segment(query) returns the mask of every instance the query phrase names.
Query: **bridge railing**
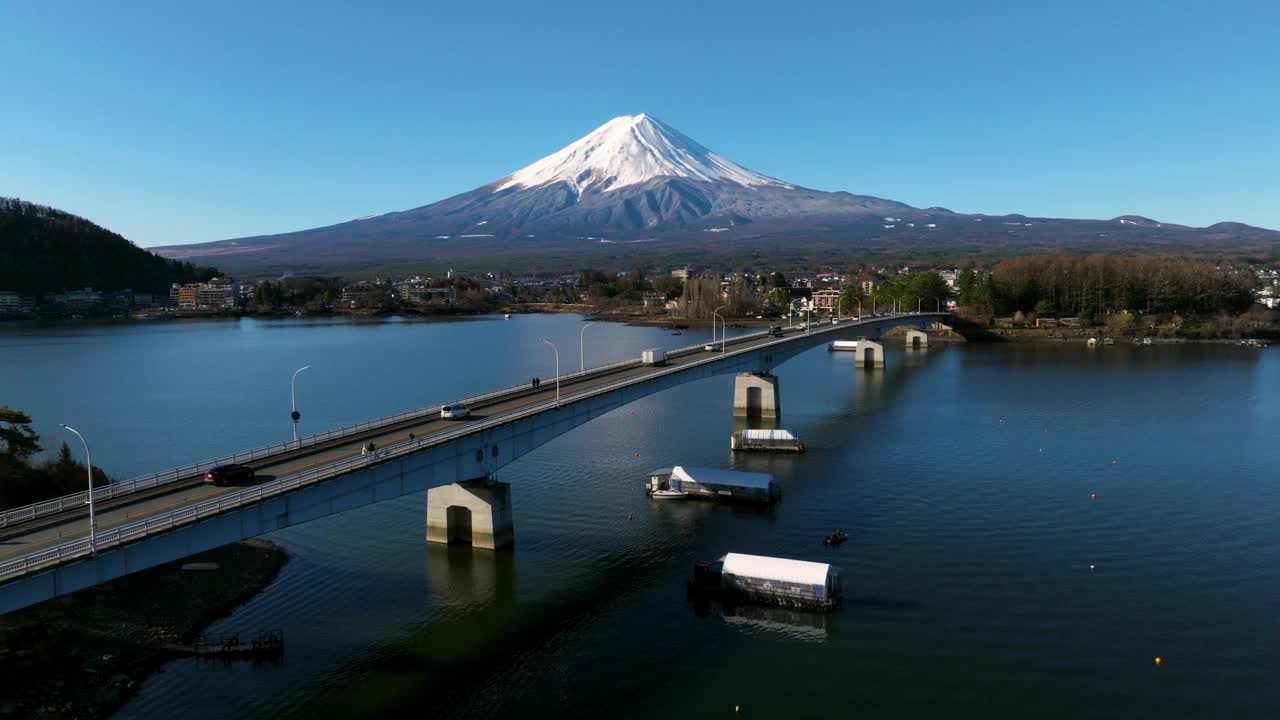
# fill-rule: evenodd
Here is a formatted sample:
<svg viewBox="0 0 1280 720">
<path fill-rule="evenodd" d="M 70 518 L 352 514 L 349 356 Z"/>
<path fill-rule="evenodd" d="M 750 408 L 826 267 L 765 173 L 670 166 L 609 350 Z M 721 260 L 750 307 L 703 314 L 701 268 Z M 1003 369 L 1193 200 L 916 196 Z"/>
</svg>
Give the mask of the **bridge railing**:
<svg viewBox="0 0 1280 720">
<path fill-rule="evenodd" d="M 344 474 L 356 469 L 418 452 L 428 447 L 555 408 L 558 404 L 552 399 L 514 412 L 394 444 L 370 454 L 353 456 L 199 503 L 163 513 L 120 527 L 96 533 L 95 549 L 101 551 L 159 532 L 165 532 L 185 524 Z M 88 538 L 80 538 L 0 564 L 0 583 L 60 562 L 90 554 Z M 616 390 L 633 383 L 636 379 L 626 379 L 579 391 L 561 399 L 560 405 Z M 579 377 L 603 369 L 639 364 L 640 360 L 626 360 L 573 374 Z M 727 356 L 785 343 L 789 338 L 783 337 L 773 342 L 745 350 L 729 351 Z M 767 332 L 742 334 L 730 339 L 729 344 L 765 336 Z M 657 372 L 645 380 L 677 372 L 691 366 L 684 365 Z M 702 344 L 669 351 L 669 355 L 701 351 Z M 712 354 L 693 366 L 715 361 L 719 354 Z M 528 384 L 507 389 L 528 389 Z M 829 326 L 819 331 L 831 330 Z M 487 394 L 493 396 L 503 391 Z"/>
<path fill-rule="evenodd" d="M 364 467 L 416 452 L 428 446 L 449 441 L 483 429 L 555 407 L 557 403 L 552 399 L 519 411 L 513 416 L 500 416 L 395 444 L 371 454 L 357 455 L 238 491 L 153 516 L 115 528 L 96 532 L 94 550 L 106 550 L 157 532 L 165 532 L 178 526 L 249 504 Z M 67 560 L 91 554 L 88 538 L 80 538 L 0 564 L 0 582 Z M 563 399 L 562 403 L 590 394 L 611 390 L 622 382 L 610 384 L 580 392 Z"/>
<path fill-rule="evenodd" d="M 402 412 L 307 435 L 296 442 L 287 441 L 239 452 L 109 484 L 93 489 L 94 502 L 99 502 L 195 477 L 217 466 L 234 463 L 250 463 L 292 450 L 297 450 L 438 413 L 444 403 Z M 88 504 L 87 490 L 0 512 L 0 528 Z M 562 375 L 561 381 L 572 381 L 596 374 L 640 365 L 641 360 L 633 358 L 606 364 Z M 456 402 L 474 404 L 530 390 L 527 382 L 463 398 Z M 703 343 L 667 350 L 669 357 L 701 351 Z M 727 340 L 728 345 L 766 335 L 766 331 L 737 335 Z"/>
<path fill-rule="evenodd" d="M 217 466 L 234 463 L 249 463 L 293 450 L 299 450 L 334 440 L 361 434 L 369 431 L 436 414 L 445 403 L 402 412 L 311 434 L 296 441 L 287 441 L 239 452 L 105 485 L 93 490 L 94 501 L 98 502 L 194 477 Z M 0 514 L 0 528 L 88 504 L 88 491 L 83 491 L 5 511 Z M 561 375 L 561 382 L 576 380 L 597 374 L 640 364 L 640 359 L 627 359 Z M 528 382 L 478 394 L 452 401 L 470 405 L 531 390 Z M 673 350 L 667 354 L 680 354 L 698 349 L 702 346 L 690 346 Z"/>
</svg>

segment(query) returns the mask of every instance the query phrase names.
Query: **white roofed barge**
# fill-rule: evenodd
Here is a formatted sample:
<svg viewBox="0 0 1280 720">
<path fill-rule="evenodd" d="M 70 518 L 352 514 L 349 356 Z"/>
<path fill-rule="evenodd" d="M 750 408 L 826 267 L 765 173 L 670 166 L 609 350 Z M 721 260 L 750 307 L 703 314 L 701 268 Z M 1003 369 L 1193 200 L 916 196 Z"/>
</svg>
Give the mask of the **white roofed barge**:
<svg viewBox="0 0 1280 720">
<path fill-rule="evenodd" d="M 771 504 L 781 499 L 781 490 L 770 474 L 683 466 L 676 466 L 667 468 L 658 468 L 647 473 L 646 494 L 652 496 L 656 492 L 681 491 L 690 499 L 707 499 L 711 500 Z"/>
</svg>

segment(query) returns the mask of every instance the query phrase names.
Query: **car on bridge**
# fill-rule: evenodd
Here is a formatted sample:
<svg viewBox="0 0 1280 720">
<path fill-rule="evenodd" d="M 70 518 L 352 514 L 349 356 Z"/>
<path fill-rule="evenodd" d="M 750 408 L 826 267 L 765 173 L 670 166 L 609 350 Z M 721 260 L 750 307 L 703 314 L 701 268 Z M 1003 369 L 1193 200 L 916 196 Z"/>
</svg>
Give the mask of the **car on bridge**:
<svg viewBox="0 0 1280 720">
<path fill-rule="evenodd" d="M 459 420 L 464 419 L 470 416 L 470 411 L 468 407 L 460 403 L 455 403 L 451 405 L 445 405 L 441 407 L 441 419 L 450 420 Z"/>
<path fill-rule="evenodd" d="M 777 337 L 781 337 L 784 331 L 782 327 L 777 325 L 769 326 L 768 333 L 769 336 Z"/>
<path fill-rule="evenodd" d="M 203 482 L 218 486 L 244 484 L 251 484 L 254 480 L 256 475 L 252 467 L 240 464 L 227 464 L 212 468 L 203 475 Z"/>
<path fill-rule="evenodd" d="M 704 351 L 713 352 L 721 350 L 722 343 L 718 342 L 708 343 L 709 344 L 704 345 Z"/>
</svg>

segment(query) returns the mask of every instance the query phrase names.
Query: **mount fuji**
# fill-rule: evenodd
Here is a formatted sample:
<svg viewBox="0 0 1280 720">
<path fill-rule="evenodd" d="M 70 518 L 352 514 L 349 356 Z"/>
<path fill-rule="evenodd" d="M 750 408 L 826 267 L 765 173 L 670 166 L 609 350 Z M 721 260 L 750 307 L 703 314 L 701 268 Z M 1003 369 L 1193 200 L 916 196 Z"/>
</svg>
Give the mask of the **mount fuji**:
<svg viewBox="0 0 1280 720">
<path fill-rule="evenodd" d="M 745 248 L 758 257 L 761 246 L 777 252 L 780 243 L 799 253 L 868 251 L 940 254 L 979 253 L 1055 244 L 1078 249 L 1113 250 L 1117 246 L 1201 243 L 1259 245 L 1280 242 L 1280 233 L 1228 222 L 1199 230 L 1128 215 L 1110 220 L 1076 220 L 960 214 L 938 207 L 923 209 L 875 197 L 809 189 L 750 170 L 712 151 L 650 115 L 617 116 L 566 147 L 490 184 L 425 206 L 298 232 L 155 249 L 168 258 L 214 262 L 225 269 L 314 271 L 390 265 L 481 256 L 537 257 L 547 263 L 603 254 L 616 258 L 624 247 L 629 255 L 653 257 L 684 253 L 741 253 Z"/>
</svg>

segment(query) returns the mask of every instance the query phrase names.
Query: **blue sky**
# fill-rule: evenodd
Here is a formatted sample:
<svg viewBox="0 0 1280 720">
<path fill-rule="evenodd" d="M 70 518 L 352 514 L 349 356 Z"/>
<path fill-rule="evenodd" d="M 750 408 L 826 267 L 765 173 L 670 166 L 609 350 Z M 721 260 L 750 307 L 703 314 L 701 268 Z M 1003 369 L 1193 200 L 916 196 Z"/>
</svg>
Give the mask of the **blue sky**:
<svg viewBox="0 0 1280 720">
<path fill-rule="evenodd" d="M 5 26 L 0 44 L 0 192 L 82 214 L 147 247 L 311 228 L 374 213 L 412 208 L 485 184 L 559 148 L 616 115 L 647 112 L 748 168 L 809 187 L 869 194 L 960 211 L 1105 218 L 1129 212 L 1199 226 L 1227 218 L 1280 229 L 1280 2 L 959 2 L 231 3 L 36 3 L 0 0 Z"/>
</svg>

